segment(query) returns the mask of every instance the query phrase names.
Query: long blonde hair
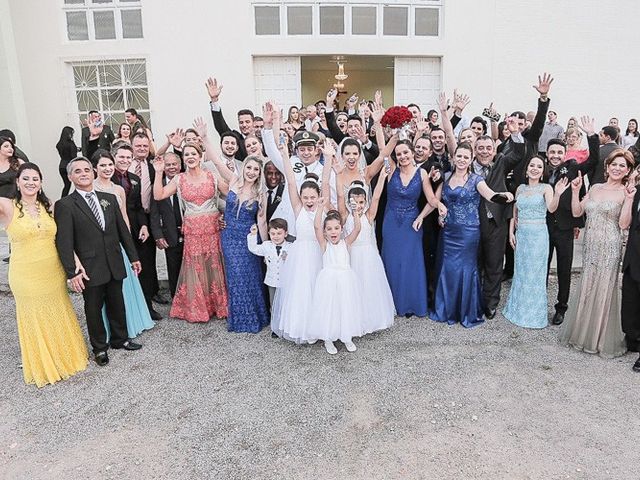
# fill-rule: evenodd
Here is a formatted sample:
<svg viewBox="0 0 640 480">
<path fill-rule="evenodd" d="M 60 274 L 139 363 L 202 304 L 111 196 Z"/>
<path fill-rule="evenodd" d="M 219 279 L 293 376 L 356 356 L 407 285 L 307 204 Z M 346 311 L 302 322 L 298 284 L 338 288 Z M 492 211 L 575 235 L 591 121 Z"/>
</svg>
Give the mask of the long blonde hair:
<svg viewBox="0 0 640 480">
<path fill-rule="evenodd" d="M 244 170 L 247 163 L 252 161 L 258 164 L 260 173 L 258 178 L 251 187 L 252 195 L 247 201 L 247 207 L 258 201 L 261 195 L 265 191 L 264 174 L 264 162 L 262 158 L 255 156 L 248 156 L 242 163 L 238 177 L 238 190 L 241 190 L 245 183 Z M 238 205 L 237 216 L 239 213 L 240 203 Z"/>
</svg>

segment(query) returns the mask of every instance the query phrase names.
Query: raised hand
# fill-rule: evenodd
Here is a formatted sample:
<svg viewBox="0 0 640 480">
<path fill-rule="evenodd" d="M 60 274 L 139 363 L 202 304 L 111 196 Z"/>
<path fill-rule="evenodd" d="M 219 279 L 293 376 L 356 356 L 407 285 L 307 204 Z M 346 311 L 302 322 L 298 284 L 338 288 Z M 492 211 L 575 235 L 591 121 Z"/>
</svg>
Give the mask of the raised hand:
<svg viewBox="0 0 640 480">
<path fill-rule="evenodd" d="M 380 123 L 381 120 L 384 115 L 385 111 L 381 104 L 375 103 L 373 107 L 372 116 L 373 119 L 375 123 Z"/>
<path fill-rule="evenodd" d="M 382 98 L 382 94 L 381 90 L 376 90 L 374 96 L 374 105 L 382 107 L 383 103 Z"/>
<path fill-rule="evenodd" d="M 155 172 L 160 174 L 164 172 L 165 165 L 164 164 L 164 160 L 162 156 L 156 156 L 153 161 L 153 165 Z"/>
<path fill-rule="evenodd" d="M 453 105 L 455 113 L 459 116 L 466 107 L 470 102 L 470 97 L 465 94 L 458 94 L 457 90 L 454 90 L 454 98 Z"/>
<path fill-rule="evenodd" d="M 539 92 L 541 99 L 546 99 L 552 83 L 554 79 L 551 76 L 551 75 L 545 72 L 542 76 L 538 76 L 538 85 L 533 85 L 533 88 Z"/>
<path fill-rule="evenodd" d="M 625 199 L 630 201 L 634 201 L 633 200 L 637 191 L 637 189 L 635 183 L 629 182 L 628 182 L 625 189 Z"/>
<path fill-rule="evenodd" d="M 429 122 L 423 118 L 423 119 L 418 120 L 415 124 L 416 129 L 416 133 L 423 133 L 428 132 L 429 128 Z"/>
<path fill-rule="evenodd" d="M 513 134 L 517 133 L 519 130 L 518 122 L 518 118 L 516 117 L 510 116 L 506 118 L 506 124 L 509 131 Z"/>
<path fill-rule="evenodd" d="M 264 122 L 264 129 L 268 129 L 272 128 L 274 119 L 274 113 L 273 104 L 269 101 L 263 105 L 262 110 L 262 114 Z"/>
<path fill-rule="evenodd" d="M 355 133 L 356 138 L 364 145 L 368 140 L 365 129 L 364 129 L 362 125 L 359 124 L 354 127 Z"/>
<path fill-rule="evenodd" d="M 166 135 L 167 139 L 171 145 L 175 148 L 179 149 L 181 148 L 185 138 L 185 133 L 183 129 L 178 128 L 173 132 Z"/>
<path fill-rule="evenodd" d="M 355 93 L 347 100 L 346 104 L 347 103 L 348 110 L 355 109 L 355 105 L 357 105 L 359 97 Z"/>
<path fill-rule="evenodd" d="M 582 186 L 583 182 L 582 175 L 581 171 L 578 171 L 578 175 L 571 183 L 571 187 L 573 192 L 579 192 Z"/>
<path fill-rule="evenodd" d="M 258 229 L 258 228 L 256 224 L 253 224 L 250 228 L 250 234 L 254 236 L 257 235 Z"/>
<path fill-rule="evenodd" d="M 591 117 L 587 116 L 581 116 L 578 126 L 582 130 L 589 136 L 595 134 L 595 119 Z"/>
<path fill-rule="evenodd" d="M 326 106 L 329 108 L 333 108 L 337 97 L 338 92 L 337 89 L 333 88 L 327 92 L 326 99 Z"/>
<path fill-rule="evenodd" d="M 223 85 L 218 83 L 216 78 L 209 77 L 205 83 L 208 93 L 212 102 L 217 102 L 223 88 Z"/>
<path fill-rule="evenodd" d="M 554 189 L 555 194 L 559 196 L 563 194 L 569 187 L 570 183 L 567 177 L 563 177 L 558 181 L 557 182 Z"/>
<path fill-rule="evenodd" d="M 203 139 L 207 137 L 207 125 L 202 117 L 198 117 L 194 120 L 193 125 L 193 127 L 201 138 Z"/>
<path fill-rule="evenodd" d="M 448 99 L 445 92 L 441 92 L 438 97 L 438 106 L 441 112 L 446 112 L 449 104 L 449 100 Z"/>
<path fill-rule="evenodd" d="M 325 141 L 320 144 L 320 148 L 325 158 L 331 158 L 335 157 L 336 153 L 336 151 L 331 140 L 327 139 L 325 139 Z"/>
</svg>

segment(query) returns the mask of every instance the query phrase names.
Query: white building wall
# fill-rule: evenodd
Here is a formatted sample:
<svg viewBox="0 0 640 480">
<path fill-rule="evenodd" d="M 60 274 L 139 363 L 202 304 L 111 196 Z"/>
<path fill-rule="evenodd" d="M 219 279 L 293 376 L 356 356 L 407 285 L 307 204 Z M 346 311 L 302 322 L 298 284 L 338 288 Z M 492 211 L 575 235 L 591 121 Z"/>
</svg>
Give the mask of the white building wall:
<svg viewBox="0 0 640 480">
<path fill-rule="evenodd" d="M 224 85 L 221 103 L 231 126 L 235 124 L 235 110 L 256 104 L 252 57 L 257 56 L 352 55 L 441 56 L 442 87 L 450 92 L 456 87 L 472 96 L 469 113 L 476 113 L 493 100 L 500 112 L 535 109 L 537 93 L 531 88 L 539 72 L 548 71 L 556 77 L 551 96 L 553 109 L 558 111 L 562 124 L 570 115 L 592 114 L 602 126 L 614 114 L 624 123 L 629 117 L 640 115 L 637 88 L 640 58 L 633 53 L 640 40 L 636 22 L 640 15 L 640 1 L 620 0 L 612 7 L 598 0 L 575 2 L 507 0 L 444 0 L 440 38 L 255 37 L 252 6 L 250 0 L 142 0 L 144 39 L 112 41 L 71 42 L 67 41 L 62 0 L 0 0 L 0 12 L 11 12 L 2 20 L 1 70 L 21 83 L 16 87 L 3 74 L 0 127 L 12 127 L 31 158 L 42 166 L 53 197 L 61 185 L 57 172 L 58 157 L 54 147 L 62 127 L 70 123 L 79 132 L 75 114 L 73 86 L 66 62 L 85 60 L 133 58 L 146 58 L 151 112 L 157 144 L 161 144 L 168 130 L 189 125 L 197 114 L 210 119 L 203 80 L 214 74 Z M 13 26 L 13 47 L 5 25 Z M 11 47 L 16 53 L 12 61 Z"/>
</svg>

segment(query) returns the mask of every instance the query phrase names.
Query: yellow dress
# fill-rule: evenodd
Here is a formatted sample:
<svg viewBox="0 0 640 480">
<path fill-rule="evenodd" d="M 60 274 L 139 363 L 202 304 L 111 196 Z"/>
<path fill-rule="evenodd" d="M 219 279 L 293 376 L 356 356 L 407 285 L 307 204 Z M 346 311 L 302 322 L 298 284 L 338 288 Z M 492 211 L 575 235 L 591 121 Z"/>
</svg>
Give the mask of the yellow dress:
<svg viewBox="0 0 640 480">
<path fill-rule="evenodd" d="M 56 224 L 41 205 L 39 218 L 34 218 L 25 210 L 21 217 L 19 208 L 14 205 L 13 218 L 7 228 L 11 249 L 8 278 L 10 287 L 15 299 L 18 332 L 21 351 L 24 380 L 28 384 L 35 384 L 39 387 L 65 379 L 87 367 L 88 351 L 66 288 L 66 276 L 59 259 L 55 245 Z"/>
</svg>

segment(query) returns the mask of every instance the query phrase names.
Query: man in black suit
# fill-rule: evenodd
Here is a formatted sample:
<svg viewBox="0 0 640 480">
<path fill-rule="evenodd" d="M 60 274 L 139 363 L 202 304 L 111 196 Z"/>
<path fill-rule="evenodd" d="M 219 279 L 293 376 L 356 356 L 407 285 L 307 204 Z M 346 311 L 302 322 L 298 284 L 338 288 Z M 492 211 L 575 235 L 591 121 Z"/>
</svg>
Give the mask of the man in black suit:
<svg viewBox="0 0 640 480">
<path fill-rule="evenodd" d="M 506 242 L 508 238 L 509 222 L 513 214 L 513 206 L 509 204 L 500 204 L 486 201 L 483 197 L 480 203 L 479 210 L 481 237 L 480 264 L 483 275 L 483 296 L 486 318 L 491 319 L 495 317 L 497 307 L 500 300 L 500 293 Z M 515 117 L 508 117 L 507 122 L 513 143 L 507 154 L 500 153 L 496 154 L 494 140 L 489 136 L 485 135 L 481 136 L 476 140 L 475 149 L 476 157 L 473 164 L 474 172 L 484 178 L 487 185 L 495 191 L 507 191 L 506 182 L 507 174 L 523 162 L 525 150 L 524 139 L 518 130 L 518 125 Z"/>
<path fill-rule="evenodd" d="M 122 186 L 126 194 L 126 208 L 134 243 L 140 259 L 143 272 L 139 277 L 147 305 L 152 319 L 159 320 L 163 317 L 153 309 L 152 300 L 157 291 L 157 274 L 155 268 L 155 244 L 149 234 L 149 216 L 143 207 L 142 198 L 142 190 L 144 183 L 140 177 L 130 171 L 133 157 L 133 148 L 126 144 L 118 144 L 113 153 L 115 161 L 115 171 L 111 181 Z M 144 268 L 148 268 L 151 272 L 144 273 Z M 155 291 L 153 281 L 155 277 Z"/>
<path fill-rule="evenodd" d="M 589 176 L 590 185 L 592 185 L 605 182 L 604 171 L 605 173 L 605 160 L 613 151 L 621 147 L 616 141 L 619 134 L 617 129 L 612 126 L 605 126 L 599 133 L 599 141 L 601 146 L 599 148 L 599 161 Z"/>
<path fill-rule="evenodd" d="M 246 158 L 247 154 L 244 141 L 247 135 L 256 134 L 256 128 L 254 124 L 255 117 L 252 111 L 247 109 L 239 110 L 237 115 L 238 119 L 239 131 L 231 129 L 226 122 L 222 113 L 221 108 L 218 102 L 223 86 L 218 84 L 216 79 L 210 77 L 205 84 L 210 98 L 210 106 L 215 129 L 221 135 L 230 131 L 236 137 L 239 147 L 235 158 L 242 161 Z"/>
<path fill-rule="evenodd" d="M 100 113 L 92 109 L 88 114 L 86 125 L 82 128 L 81 135 L 81 150 L 83 156 L 90 159 L 95 151 L 102 149 L 109 151 L 115 138 L 114 134 L 110 126 L 105 124 Z"/>
<path fill-rule="evenodd" d="M 283 175 L 271 161 L 270 161 L 265 164 L 264 170 L 265 178 L 265 182 L 267 189 L 267 207 L 266 218 L 268 224 L 276 210 L 282 201 L 285 187 Z"/>
<path fill-rule="evenodd" d="M 124 302 L 122 291 L 122 280 L 127 276 L 120 245 L 124 247 L 134 272 L 138 274 L 141 268 L 132 238 L 120 211 L 116 197 L 112 194 L 97 192 L 93 189 L 94 172 L 91 163 L 86 158 L 76 158 L 67 165 L 69 179 L 75 186 L 74 192 L 56 203 L 55 220 L 57 225 L 56 246 L 70 286 L 74 291 L 83 293 L 85 314 L 90 340 L 97 364 L 104 367 L 109 361 L 107 354 L 108 344 L 102 314 L 102 306 L 105 304 L 111 332 L 110 346 L 117 349 L 136 350 L 142 346 L 128 339 Z M 76 266 L 74 252 L 83 267 Z"/>
<path fill-rule="evenodd" d="M 625 255 L 623 260 L 622 303 L 621 313 L 622 319 L 622 329 L 626 336 L 627 350 L 634 352 L 640 352 L 640 210 L 640 190 L 635 194 L 632 206 L 632 222 L 629 231 Z M 633 371 L 640 372 L 640 355 L 633 367 Z M 629 183 L 635 183 L 636 175 L 632 175 Z"/>
<path fill-rule="evenodd" d="M 571 208 L 571 189 L 569 188 L 561 194 L 557 210 L 553 213 L 547 213 L 547 224 L 550 242 L 548 263 L 549 267 L 555 250 L 556 256 L 558 287 L 558 295 L 552 324 L 559 325 L 563 322 L 568 304 L 570 289 L 574 242 L 579 228 L 584 227 L 584 219 L 574 217 Z M 599 161 L 599 144 L 598 137 L 595 133 L 593 120 L 588 117 L 582 117 L 580 127 L 588 136 L 590 156 L 586 162 L 578 164 L 575 159 L 566 159 L 566 145 L 562 140 L 552 139 L 548 142 L 547 153 L 549 184 L 555 189 L 556 184 L 565 177 L 569 182 L 577 177 L 579 171 L 584 176 L 591 172 Z M 580 197 L 584 196 L 585 192 L 582 186 Z"/>
<path fill-rule="evenodd" d="M 178 197 L 176 193 L 172 197 L 157 201 L 152 197 L 151 201 L 150 222 L 151 231 L 157 248 L 165 251 L 168 278 L 171 296 L 175 295 L 177 283 L 182 261 L 183 253 L 182 213 Z M 181 159 L 177 154 L 168 152 L 164 156 L 164 171 L 163 186 L 171 181 L 180 171 Z"/>
</svg>

